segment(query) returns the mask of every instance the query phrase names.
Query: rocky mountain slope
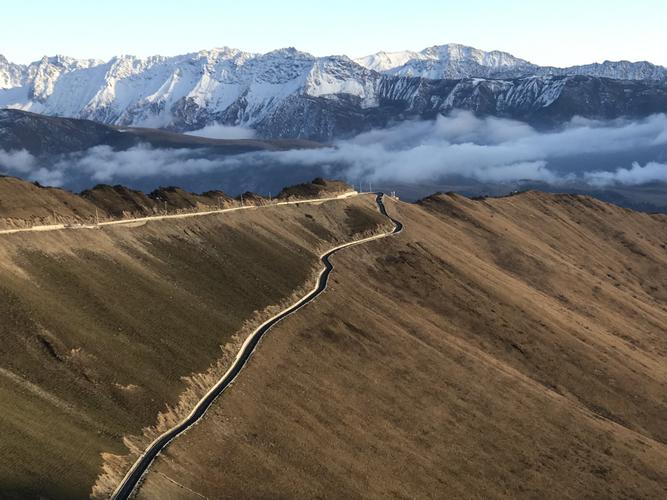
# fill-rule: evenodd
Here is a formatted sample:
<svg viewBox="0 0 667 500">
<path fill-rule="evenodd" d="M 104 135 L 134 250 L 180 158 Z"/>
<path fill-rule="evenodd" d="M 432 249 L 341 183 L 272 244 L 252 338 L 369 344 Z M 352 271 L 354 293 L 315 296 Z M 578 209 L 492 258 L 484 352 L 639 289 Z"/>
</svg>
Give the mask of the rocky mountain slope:
<svg viewBox="0 0 667 500">
<path fill-rule="evenodd" d="M 266 337 L 237 382 L 217 400 L 204 421 L 173 442 L 154 465 L 137 497 L 143 500 L 170 498 L 468 498 L 472 499 L 543 498 L 662 498 L 667 490 L 667 339 L 664 326 L 667 322 L 667 218 L 628 211 L 585 197 L 530 192 L 510 197 L 474 201 L 457 195 L 434 195 L 415 205 L 388 202 L 389 211 L 406 225 L 402 235 L 336 255 L 331 287 L 322 298 L 286 320 Z"/>
<path fill-rule="evenodd" d="M 0 105 L 50 115 L 83 118 L 113 125 L 166 128 L 179 131 L 194 130 L 216 122 L 255 128 L 261 136 L 269 138 L 290 137 L 327 141 L 411 117 L 422 117 L 459 108 L 486 114 L 519 118 L 550 125 L 578 114 L 593 118 L 636 116 L 667 111 L 665 68 L 645 63 L 613 62 L 568 68 L 542 68 L 502 52 L 486 52 L 458 45 L 435 46 L 418 53 L 378 54 L 354 61 L 344 56 L 316 57 L 290 48 L 259 55 L 226 48 L 173 57 L 156 56 L 144 59 L 128 56 L 116 57 L 107 62 L 76 60 L 61 56 L 46 58 L 29 65 L 16 65 L 0 57 Z"/>
</svg>

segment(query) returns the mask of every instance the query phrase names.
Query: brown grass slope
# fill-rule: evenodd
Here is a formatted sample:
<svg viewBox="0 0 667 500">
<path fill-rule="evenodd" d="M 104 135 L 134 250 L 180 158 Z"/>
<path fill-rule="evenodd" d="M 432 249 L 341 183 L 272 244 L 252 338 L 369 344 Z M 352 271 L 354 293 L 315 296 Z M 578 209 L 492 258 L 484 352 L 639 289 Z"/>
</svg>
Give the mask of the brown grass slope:
<svg viewBox="0 0 667 500">
<path fill-rule="evenodd" d="M 161 187 L 148 194 L 119 185 L 112 186 L 100 184 L 77 195 L 63 189 L 40 186 L 17 178 L 0 175 L 0 230 L 7 229 L 27 228 L 42 225 L 65 224 L 90 224 L 111 219 L 136 218 L 171 213 L 219 210 L 241 205 L 241 197 L 244 205 L 269 205 L 272 201 L 258 194 L 247 192 L 234 198 L 219 190 L 212 190 L 200 194 L 192 193 L 175 186 Z M 285 188 L 279 195 L 279 201 L 333 197 L 354 190 L 351 186 L 341 181 L 318 179 L 311 182 Z"/>
<path fill-rule="evenodd" d="M 330 197 L 335 196 L 349 191 L 353 188 L 348 184 L 342 181 L 334 180 L 328 180 L 321 178 L 315 178 L 313 181 L 284 188 L 277 196 L 281 199 L 296 199 Z"/>
<path fill-rule="evenodd" d="M 284 321 L 266 338 L 238 381 L 216 403 L 203 422 L 172 443 L 153 467 L 138 496 L 145 498 L 389 498 L 666 498 L 667 487 L 667 218 L 628 211 L 584 197 L 531 194 L 475 202 L 455 195 L 436 195 L 415 206 L 391 202 L 388 209 L 407 225 L 401 236 L 346 250 L 333 258 L 335 269 L 329 290 L 316 302 Z"/>
<path fill-rule="evenodd" d="M 220 190 L 208 191 L 201 194 L 191 193 L 181 188 L 172 186 L 158 188 L 148 194 L 119 185 L 114 186 L 104 185 L 98 185 L 91 189 L 82 192 L 80 196 L 89 201 L 113 218 L 135 218 L 180 211 L 207 211 L 231 207 L 237 205 L 230 196 Z"/>
<path fill-rule="evenodd" d="M 122 438 L 155 423 L 158 412 L 176 404 L 188 384 L 183 377 L 206 371 L 222 354 L 220 348 L 261 311 L 292 296 L 295 290 L 311 286 L 320 251 L 373 230 L 384 223 L 370 196 L 313 205 L 274 207 L 197 218 L 149 222 L 142 225 L 108 227 L 97 230 L 68 230 L 45 233 L 0 235 L 0 434 L 0 498 L 87 498 L 102 466 L 101 452 L 125 454 Z M 367 223 L 360 226 L 357 214 L 365 214 Z"/>
<path fill-rule="evenodd" d="M 94 222 L 97 209 L 93 203 L 76 195 L 61 189 L 41 187 L 14 177 L 0 176 L 0 230 L 70 222 Z"/>
<path fill-rule="evenodd" d="M 141 217 L 155 214 L 165 207 L 158 208 L 157 202 L 141 191 L 134 190 L 121 185 L 110 186 L 101 184 L 82 192 L 80 196 L 92 203 L 106 214 L 116 218 L 125 217 Z"/>
</svg>

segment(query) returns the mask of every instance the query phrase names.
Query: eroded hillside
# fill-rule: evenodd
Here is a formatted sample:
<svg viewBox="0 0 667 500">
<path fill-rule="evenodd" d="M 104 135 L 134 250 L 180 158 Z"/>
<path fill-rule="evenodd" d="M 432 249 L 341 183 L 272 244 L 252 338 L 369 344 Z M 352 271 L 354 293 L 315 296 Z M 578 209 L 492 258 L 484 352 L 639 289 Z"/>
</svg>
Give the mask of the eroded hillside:
<svg viewBox="0 0 667 500">
<path fill-rule="evenodd" d="M 406 225 L 400 236 L 349 249 L 333 258 L 335 269 L 329 291 L 318 300 L 276 327 L 264 341 L 235 385 L 218 399 L 202 422 L 177 440 L 158 458 L 140 491 L 139 498 L 473 498 L 664 498 L 667 487 L 667 218 L 628 211 L 587 198 L 530 192 L 511 197 L 475 201 L 454 195 L 436 195 L 416 205 L 390 203 L 388 209 Z"/>
</svg>

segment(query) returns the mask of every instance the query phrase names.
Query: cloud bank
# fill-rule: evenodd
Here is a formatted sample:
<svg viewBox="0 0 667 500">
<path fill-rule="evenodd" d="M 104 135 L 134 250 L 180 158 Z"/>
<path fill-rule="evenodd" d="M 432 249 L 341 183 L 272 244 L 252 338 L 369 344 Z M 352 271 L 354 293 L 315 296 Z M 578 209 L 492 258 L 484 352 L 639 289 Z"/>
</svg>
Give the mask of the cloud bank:
<svg viewBox="0 0 667 500">
<path fill-rule="evenodd" d="M 667 182 L 667 164 L 654 162 L 650 162 L 643 166 L 634 161 L 631 168 L 620 168 L 613 171 L 597 171 L 583 174 L 588 184 L 597 187 L 606 187 L 618 184 L 627 185 L 638 185 L 653 182 Z"/>
<path fill-rule="evenodd" d="M 406 122 L 390 129 L 367 132 L 327 150 L 305 150 L 285 152 L 275 156 L 278 161 L 305 165 L 319 162 L 334 165 L 343 165 L 348 178 L 381 181 L 416 182 L 433 181 L 454 177 L 469 178 L 484 182 L 507 182 L 523 180 L 563 183 L 576 181 L 600 183 L 605 178 L 608 182 L 629 183 L 646 182 L 663 179 L 663 165 L 654 162 L 648 170 L 632 167 L 624 174 L 609 176 L 587 171 L 584 165 L 578 172 L 564 173 L 550 166 L 555 160 L 576 159 L 586 155 L 606 155 L 667 146 L 667 115 L 655 115 L 641 121 L 627 121 L 599 122 L 578 119 L 570 122 L 557 131 L 542 133 L 521 122 L 496 118 L 478 118 L 468 112 L 459 112 L 447 117 L 441 116 L 433 122 Z M 603 171 L 614 171 L 625 167 L 610 160 Z"/>
<path fill-rule="evenodd" d="M 48 184 L 66 186 L 74 179 L 88 180 L 88 184 L 126 182 L 141 179 L 153 179 L 155 185 L 215 173 L 219 180 L 232 172 L 268 176 L 291 169 L 303 172 L 303 178 L 322 172 L 354 182 L 371 181 L 378 183 L 424 183 L 455 179 L 470 179 L 485 183 L 508 183 L 518 181 L 539 181 L 554 185 L 580 183 L 596 187 L 607 187 L 617 184 L 634 185 L 657 181 L 667 181 L 667 116 L 661 113 L 642 120 L 616 120 L 608 122 L 574 119 L 555 131 L 541 132 L 522 122 L 498 118 L 479 118 L 468 112 L 458 112 L 430 121 L 405 122 L 390 128 L 371 131 L 323 149 L 251 153 L 234 156 L 219 156 L 208 151 L 153 149 L 147 146 L 138 146 L 125 151 L 114 151 L 106 146 L 100 146 L 50 162 L 33 157 L 25 151 L 0 152 L 0 171 Z M 197 132 L 210 137 L 230 137 L 234 134 L 246 134 L 236 128 L 214 125 Z M 634 152 L 647 158 L 640 162 Z"/>
</svg>

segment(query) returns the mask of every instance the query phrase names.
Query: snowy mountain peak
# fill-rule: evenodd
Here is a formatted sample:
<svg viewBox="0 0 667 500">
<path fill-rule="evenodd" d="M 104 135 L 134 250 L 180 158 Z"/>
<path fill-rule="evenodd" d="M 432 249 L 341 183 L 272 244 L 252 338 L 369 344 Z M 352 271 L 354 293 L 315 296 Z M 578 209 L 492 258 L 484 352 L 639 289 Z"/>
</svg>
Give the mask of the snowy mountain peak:
<svg viewBox="0 0 667 500">
<path fill-rule="evenodd" d="M 430 79 L 480 77 L 492 77 L 495 73 L 511 71 L 520 69 L 525 72 L 533 67 L 530 63 L 504 52 L 496 51 L 488 52 L 459 44 L 434 45 L 419 52 L 404 51 L 391 53 L 381 52 L 373 55 L 360 58 L 356 60 L 362 66 L 387 74 L 402 76 L 426 78 Z"/>
<path fill-rule="evenodd" d="M 392 76 L 419 77 L 429 79 L 492 78 L 520 78 L 528 76 L 567 75 L 585 75 L 618 79 L 639 80 L 667 80 L 667 69 L 647 62 L 611 61 L 567 68 L 541 67 L 507 53 L 499 51 L 484 51 L 460 44 L 435 45 L 418 52 L 406 51 L 389 53 L 381 52 L 355 60 L 364 67 Z"/>
<path fill-rule="evenodd" d="M 366 110 L 381 108 L 385 103 L 398 109 L 405 103 L 409 103 L 407 111 L 426 105 L 444 111 L 455 105 L 483 111 L 485 95 L 498 95 L 498 107 L 548 106 L 557 100 L 565 85 L 560 77 L 580 75 L 628 80 L 667 81 L 667 69 L 647 63 L 611 62 L 566 68 L 540 67 L 504 52 L 488 52 L 457 44 L 428 47 L 422 51 L 382 52 L 355 60 L 342 56 L 317 57 L 289 46 L 260 55 L 225 47 L 168 57 L 163 56 L 139 57 L 123 54 L 106 61 L 73 59 L 66 56 L 45 57 L 28 65 L 13 64 L 0 56 L 0 108 L 16 108 L 43 114 L 90 119 L 108 124 L 141 126 L 191 130 L 216 122 L 253 127 L 270 135 L 288 136 L 329 137 L 343 122 L 335 122 L 334 111 L 355 109 Z M 302 132 L 306 128 L 319 131 L 315 134 Z"/>
<path fill-rule="evenodd" d="M 300 51 L 293 47 L 288 47 L 286 48 L 276 49 L 263 55 L 269 57 L 283 57 L 287 58 L 310 59 L 315 59 L 315 57 L 308 53 Z"/>
<path fill-rule="evenodd" d="M 422 58 L 421 53 L 409 51 L 389 52 L 380 51 L 381 52 L 357 59 L 355 61 L 362 66 L 378 72 L 385 72 L 404 65 L 412 60 L 418 60 Z"/>
</svg>

